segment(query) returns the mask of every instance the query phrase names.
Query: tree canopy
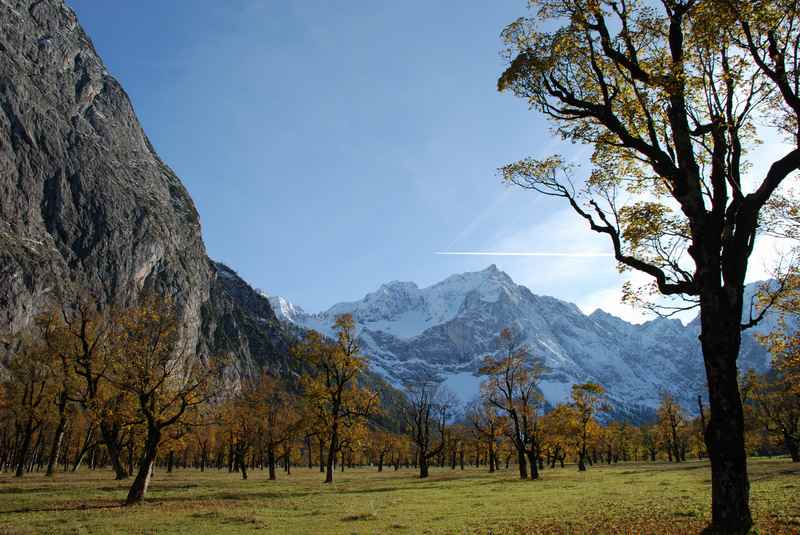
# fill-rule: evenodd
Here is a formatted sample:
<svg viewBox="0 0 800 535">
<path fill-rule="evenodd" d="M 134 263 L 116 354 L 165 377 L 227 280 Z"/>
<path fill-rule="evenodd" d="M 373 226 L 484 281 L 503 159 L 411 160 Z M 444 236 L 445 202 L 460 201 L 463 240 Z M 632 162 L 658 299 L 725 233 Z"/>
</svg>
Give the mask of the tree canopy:
<svg viewBox="0 0 800 535">
<path fill-rule="evenodd" d="M 644 287 L 625 284 L 624 298 L 668 314 L 699 306 L 703 354 L 708 382 L 711 414 L 705 433 L 712 469 L 712 522 L 715 529 L 744 533 L 751 527 L 743 410 L 738 384 L 737 362 L 743 330 L 761 321 L 765 310 L 742 318 L 744 283 L 757 236 L 769 221 L 765 208 L 800 165 L 800 33 L 796 0 L 529 0 L 534 16 L 520 18 L 508 25 L 502 33 L 509 65 L 499 78 L 498 88 L 524 98 L 530 106 L 550 119 L 556 133 L 568 142 L 592 145 L 591 170 L 579 180 L 575 164 L 560 155 L 521 159 L 500 169 L 507 182 L 564 200 L 594 231 L 608 236 L 620 269 L 641 271 L 650 281 Z M 762 139 L 769 139 L 771 151 L 755 167 L 752 160 Z M 683 297 L 687 302 L 665 304 L 653 299 L 654 294 Z"/>
</svg>

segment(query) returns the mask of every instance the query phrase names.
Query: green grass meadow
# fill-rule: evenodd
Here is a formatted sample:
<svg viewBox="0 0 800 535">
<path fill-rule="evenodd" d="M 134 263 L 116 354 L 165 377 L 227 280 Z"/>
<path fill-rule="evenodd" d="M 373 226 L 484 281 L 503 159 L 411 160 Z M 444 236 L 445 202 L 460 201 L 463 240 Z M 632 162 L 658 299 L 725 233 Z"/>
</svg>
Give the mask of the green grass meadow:
<svg viewBox="0 0 800 535">
<path fill-rule="evenodd" d="M 698 533 L 707 523 L 710 512 L 710 471 L 706 462 L 689 462 L 676 465 L 663 463 L 596 466 L 581 474 L 573 467 L 544 471 L 540 481 L 518 481 L 513 468 L 492 474 L 471 467 L 464 471 L 434 468 L 429 479 L 420 481 L 412 469 L 386 470 L 363 468 L 337 472 L 334 485 L 323 485 L 318 470 L 294 468 L 290 477 L 280 471 L 278 482 L 267 481 L 265 473 L 255 469 L 247 481 L 223 471 L 178 470 L 173 473 L 157 472 L 145 505 L 129 508 L 119 506 L 126 493 L 126 482 L 115 482 L 107 471 L 60 474 L 51 479 L 35 473 L 18 480 L 9 474 L 0 475 L 0 534 L 79 533 L 237 534 L 241 533 L 288 534 L 403 534 L 620 533 Z M 800 466 L 785 459 L 751 460 L 751 500 L 758 533 L 800 533 Z"/>
</svg>

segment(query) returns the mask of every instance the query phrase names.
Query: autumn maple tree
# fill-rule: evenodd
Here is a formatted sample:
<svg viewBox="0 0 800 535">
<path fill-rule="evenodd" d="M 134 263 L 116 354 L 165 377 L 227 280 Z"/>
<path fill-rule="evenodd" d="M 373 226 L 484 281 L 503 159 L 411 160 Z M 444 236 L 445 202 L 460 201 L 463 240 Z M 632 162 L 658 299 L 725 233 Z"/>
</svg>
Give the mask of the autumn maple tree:
<svg viewBox="0 0 800 535">
<path fill-rule="evenodd" d="M 795 462 L 800 462 L 800 334 L 787 324 L 787 317 L 797 318 L 800 313 L 800 280 L 795 267 L 786 280 L 787 288 L 777 305 L 781 313 L 777 329 L 766 335 L 761 336 L 760 340 L 769 350 L 772 355 L 772 371 L 760 377 L 751 371 L 748 375 L 746 381 L 750 390 L 753 411 L 757 422 L 769 433 L 777 438 L 789 452 L 791 459 Z"/>
<path fill-rule="evenodd" d="M 327 339 L 313 330 L 294 348 L 294 353 L 304 365 L 312 368 L 312 373 L 302 378 L 304 397 L 317 423 L 317 430 L 326 442 L 327 450 L 325 483 L 332 483 L 335 458 L 341 447 L 341 440 L 346 429 L 361 424 L 363 420 L 378 410 L 378 397 L 375 392 L 358 384 L 359 377 L 367 369 L 367 359 L 361 354 L 355 330 L 355 322 L 350 314 L 337 316 L 333 327 L 336 334 L 335 340 Z"/>
<path fill-rule="evenodd" d="M 429 477 L 429 468 L 433 459 L 443 454 L 448 442 L 448 422 L 452 416 L 455 403 L 454 397 L 444 386 L 428 381 L 420 381 L 408 386 L 409 405 L 406 410 L 406 423 L 408 433 L 415 447 L 417 462 L 419 469 L 419 477 L 423 479 Z"/>
<path fill-rule="evenodd" d="M 660 405 L 657 411 L 659 430 L 664 446 L 667 451 L 670 460 L 676 462 L 686 461 L 686 451 L 688 446 L 684 431 L 687 425 L 687 419 L 683 409 L 677 402 L 672 395 L 668 393 L 664 393 L 661 397 Z"/>
<path fill-rule="evenodd" d="M 498 338 L 500 352 L 497 356 L 491 355 L 484 358 L 479 372 L 487 377 L 481 386 L 481 396 L 489 403 L 505 413 L 508 421 L 507 432 L 517 452 L 517 463 L 521 479 L 528 479 L 528 464 L 531 479 L 538 479 L 539 475 L 537 464 L 540 446 L 540 431 L 539 419 L 543 398 L 538 388 L 545 369 L 540 360 L 534 358 L 526 345 L 522 343 L 520 334 L 507 328 L 502 330 Z"/>
<path fill-rule="evenodd" d="M 185 340 L 181 337 L 176 309 L 169 299 L 147 297 L 140 305 L 129 308 L 116 315 L 112 334 L 114 357 L 105 376 L 118 392 L 129 394 L 135 402 L 135 423 L 145 429 L 137 473 L 126 497 L 126 505 L 137 504 L 144 499 L 150 482 L 154 465 L 166 432 L 170 428 L 187 422 L 193 408 L 204 404 L 216 394 L 214 383 L 220 379 L 221 362 L 206 361 L 187 349 Z"/>
<path fill-rule="evenodd" d="M 648 292 L 687 298 L 688 304 L 674 303 L 671 308 L 700 307 L 701 342 L 709 390 L 710 416 L 705 435 L 712 469 L 712 527 L 730 532 L 746 531 L 752 525 L 742 411 L 737 366 L 742 330 L 757 323 L 762 313 L 743 314 L 743 291 L 749 261 L 759 230 L 760 218 L 772 195 L 800 168 L 800 46 L 800 11 L 795 0 L 530 0 L 533 16 L 516 20 L 503 31 L 509 65 L 499 80 L 499 89 L 524 98 L 532 108 L 548 117 L 563 140 L 592 145 L 591 170 L 580 188 L 576 171 L 564 157 L 528 158 L 501 169 L 508 182 L 563 199 L 592 230 L 608 237 L 621 269 L 642 272 L 651 282 L 644 291 L 628 285 L 627 297 L 649 303 Z M 785 141 L 770 158 L 768 154 L 755 169 L 748 160 L 763 136 Z"/>
<path fill-rule="evenodd" d="M 595 416 L 608 409 L 604 403 L 605 390 L 601 385 L 594 383 L 573 384 L 571 392 L 572 402 L 571 407 L 574 412 L 573 422 L 574 430 L 573 436 L 575 437 L 579 471 L 585 471 L 588 457 L 588 449 L 593 428 L 597 427 Z"/>
<path fill-rule="evenodd" d="M 494 473 L 497 467 L 497 453 L 498 443 L 501 438 L 506 432 L 507 419 L 501 412 L 496 405 L 486 400 L 477 400 L 471 404 L 467 411 L 466 416 L 467 420 L 471 423 L 475 437 L 477 440 L 478 444 L 485 443 L 486 447 L 486 455 L 489 473 Z"/>
<path fill-rule="evenodd" d="M 0 405 L 6 405 L 13 421 L 17 439 L 16 458 L 13 463 L 15 476 L 20 478 L 24 475 L 29 454 L 34 436 L 38 433 L 48 418 L 50 397 L 53 386 L 53 360 L 45 345 L 27 337 L 20 340 L 5 371 L 5 377 L 0 390 Z"/>
<path fill-rule="evenodd" d="M 42 315 L 38 320 L 43 339 L 52 353 L 58 357 L 60 365 L 56 371 L 61 378 L 61 401 L 72 401 L 79 405 L 89 420 L 91 430 L 97 429 L 109 456 L 117 480 L 127 479 L 129 475 L 122 461 L 124 427 L 130 419 L 132 401 L 127 393 L 113 387 L 109 380 L 109 372 L 113 366 L 115 357 L 110 336 L 113 322 L 110 310 L 102 311 L 94 299 L 84 298 L 73 304 L 56 309 Z"/>
</svg>

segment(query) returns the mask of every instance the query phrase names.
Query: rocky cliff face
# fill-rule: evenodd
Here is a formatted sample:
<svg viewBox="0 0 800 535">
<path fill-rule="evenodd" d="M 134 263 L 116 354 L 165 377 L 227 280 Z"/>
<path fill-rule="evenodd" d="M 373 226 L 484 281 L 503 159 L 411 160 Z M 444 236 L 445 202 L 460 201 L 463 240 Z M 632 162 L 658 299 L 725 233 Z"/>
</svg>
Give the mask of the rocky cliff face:
<svg viewBox="0 0 800 535">
<path fill-rule="evenodd" d="M 125 91 L 106 69 L 73 12 L 60 0 L 0 0 L 0 332 L 15 332 L 27 326 L 35 314 L 51 304 L 90 293 L 105 303 L 129 304 L 148 288 L 172 295 L 178 304 L 185 336 L 203 354 L 223 352 L 236 354 L 245 367 L 265 363 L 279 367 L 286 342 L 268 302 L 229 270 L 208 260 L 201 236 L 198 212 L 180 180 L 159 158 L 139 124 Z"/>
</svg>

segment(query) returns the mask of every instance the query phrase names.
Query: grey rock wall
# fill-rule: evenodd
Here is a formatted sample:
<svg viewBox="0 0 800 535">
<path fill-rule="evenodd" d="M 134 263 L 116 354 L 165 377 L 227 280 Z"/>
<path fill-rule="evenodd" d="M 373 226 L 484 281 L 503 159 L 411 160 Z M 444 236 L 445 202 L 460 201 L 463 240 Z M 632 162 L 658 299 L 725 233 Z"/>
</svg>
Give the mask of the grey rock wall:
<svg viewBox="0 0 800 535">
<path fill-rule="evenodd" d="M 260 364 L 284 366 L 286 340 L 266 299 L 208 259 L 202 239 L 198 212 L 181 181 L 156 153 L 140 125 L 125 91 L 108 71 L 70 8 L 61 0 L 0 0 L 0 334 L 13 333 L 28 326 L 35 314 L 53 304 L 91 294 L 104 303 L 125 305 L 135 302 L 144 290 L 154 289 L 176 299 L 186 339 L 203 355 L 224 352 L 237 356 L 243 369 Z"/>
</svg>

